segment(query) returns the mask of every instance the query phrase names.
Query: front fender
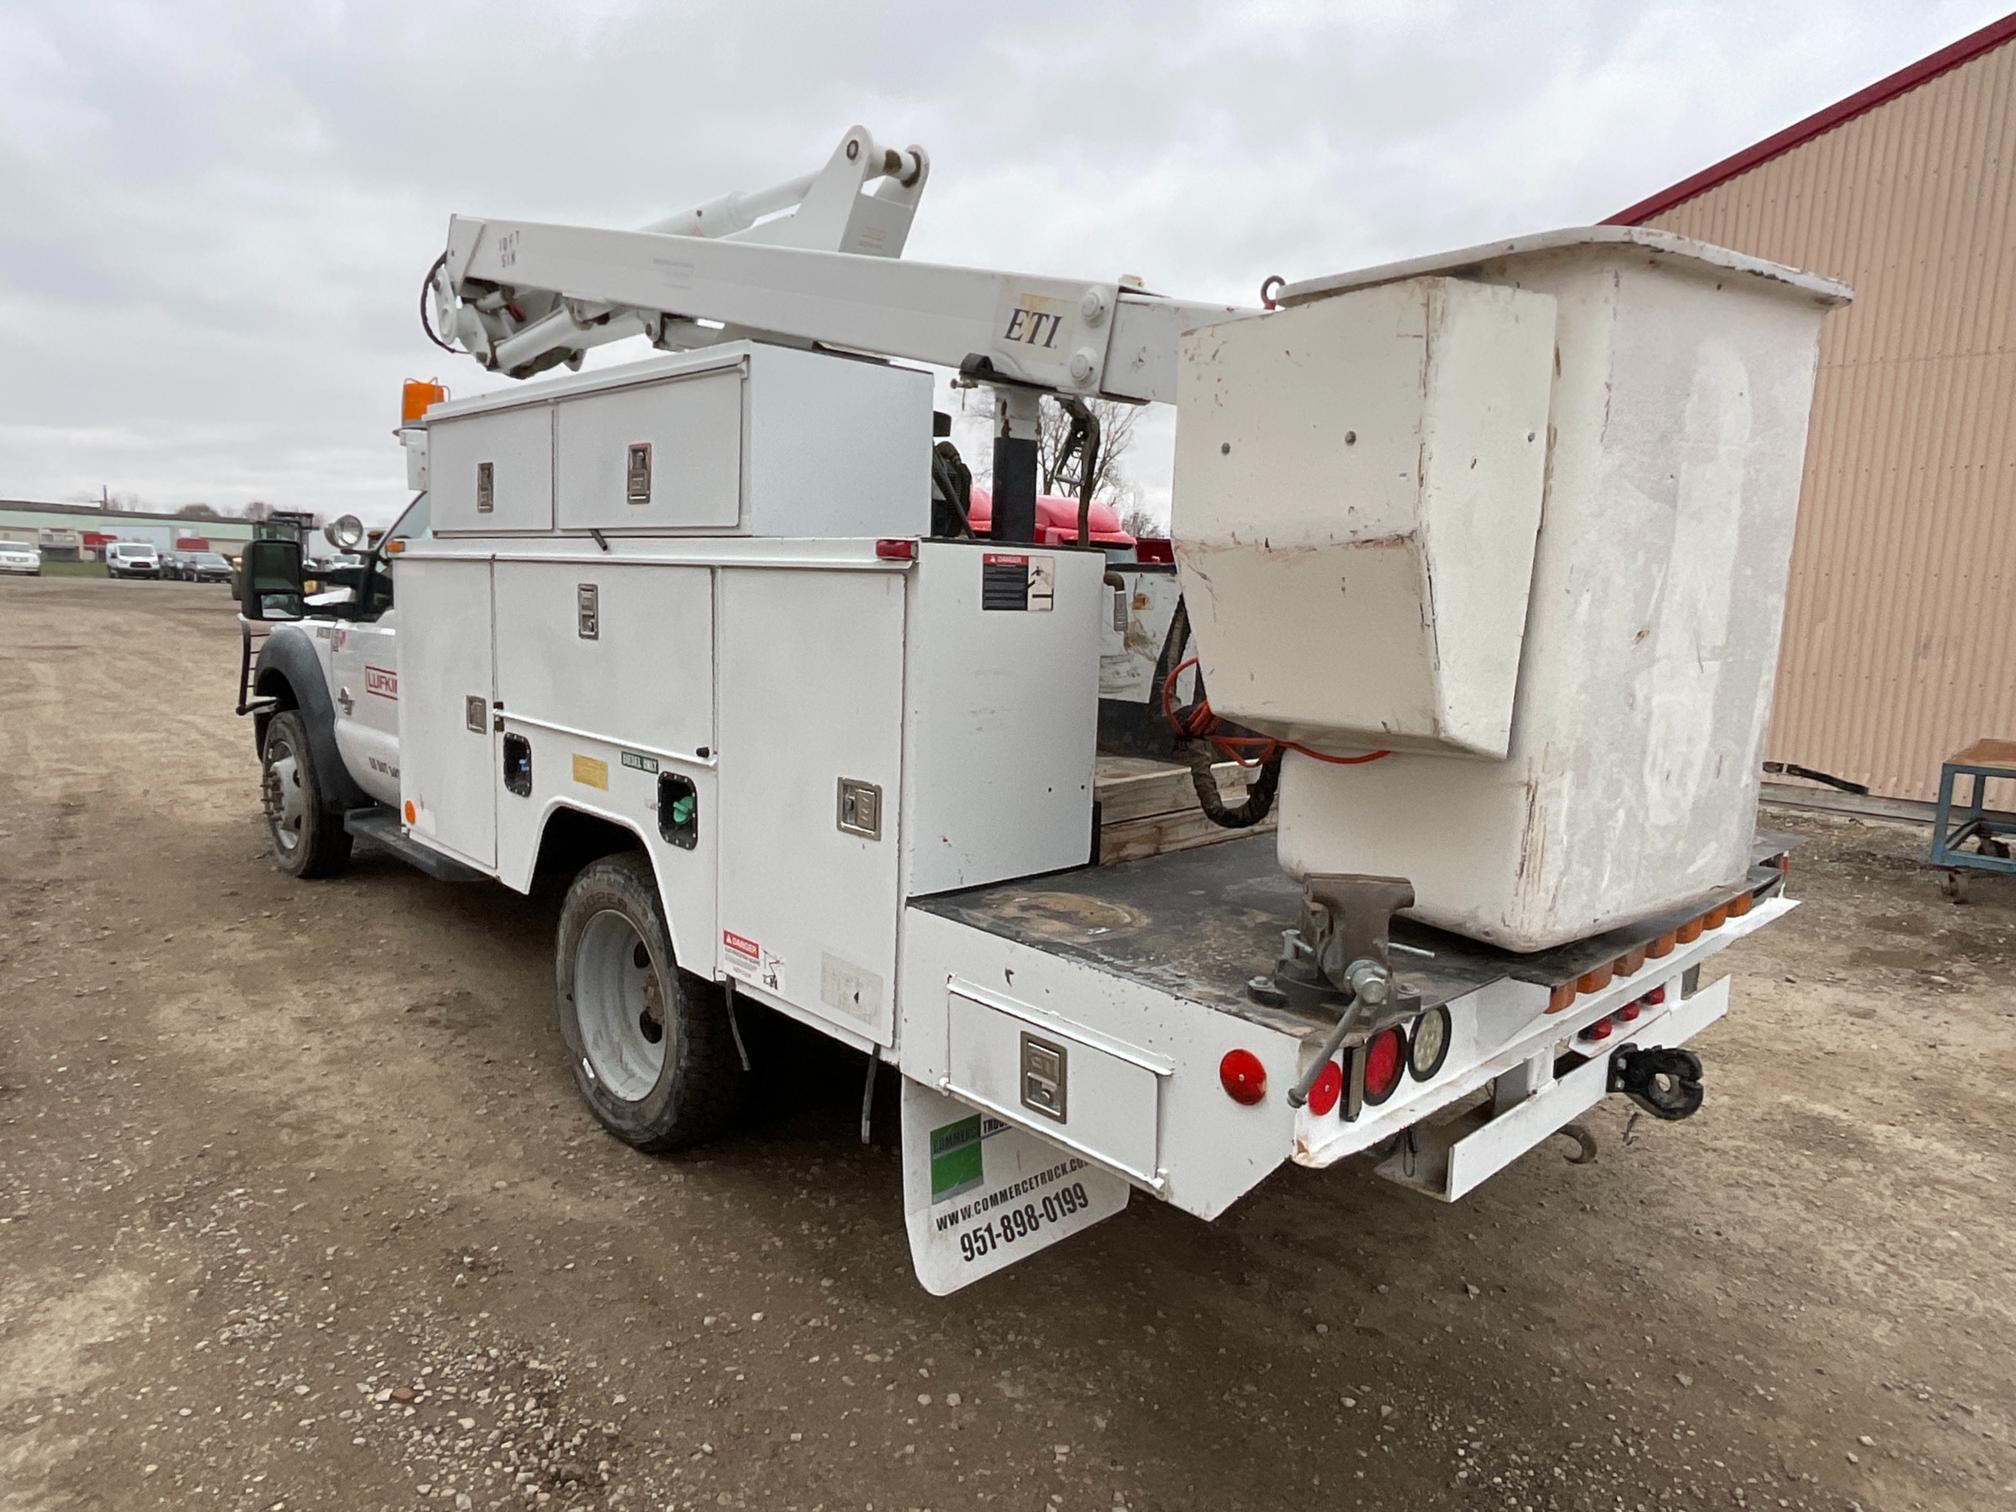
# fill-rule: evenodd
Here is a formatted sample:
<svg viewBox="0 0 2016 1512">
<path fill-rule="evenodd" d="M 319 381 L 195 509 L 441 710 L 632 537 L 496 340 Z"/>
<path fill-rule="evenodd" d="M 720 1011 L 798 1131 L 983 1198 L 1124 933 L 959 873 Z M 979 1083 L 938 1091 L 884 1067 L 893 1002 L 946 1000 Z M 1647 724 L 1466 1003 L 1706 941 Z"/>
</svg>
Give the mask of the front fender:
<svg viewBox="0 0 2016 1512">
<path fill-rule="evenodd" d="M 315 774 L 332 809 L 343 810 L 369 806 L 375 801 L 355 782 L 343 761 L 334 736 L 334 710 L 323 666 L 306 632 L 295 626 L 280 626 L 266 638 L 255 663 L 253 686 L 257 696 L 277 698 L 298 708 L 305 725 Z M 268 715 L 261 715 L 255 722 L 255 741 L 262 747 Z"/>
</svg>

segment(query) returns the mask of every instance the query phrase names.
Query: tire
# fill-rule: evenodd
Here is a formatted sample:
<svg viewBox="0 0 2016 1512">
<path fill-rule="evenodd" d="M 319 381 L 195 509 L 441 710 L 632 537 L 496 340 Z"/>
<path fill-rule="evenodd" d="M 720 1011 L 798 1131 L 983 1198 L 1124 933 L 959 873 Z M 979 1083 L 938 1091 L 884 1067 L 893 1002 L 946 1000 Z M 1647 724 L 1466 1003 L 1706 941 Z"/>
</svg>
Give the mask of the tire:
<svg viewBox="0 0 2016 1512">
<path fill-rule="evenodd" d="M 642 854 L 624 853 L 597 859 L 578 873 L 563 904 L 556 941 L 557 1018 L 580 1096 L 607 1131 L 644 1152 L 663 1153 L 688 1148 L 720 1133 L 734 1120 L 749 1081 L 736 1048 L 723 992 L 718 985 L 678 969 L 651 866 Z"/>
<path fill-rule="evenodd" d="M 261 802 L 274 861 L 286 873 L 304 879 L 333 876 L 344 869 L 350 858 L 354 837 L 343 827 L 341 814 L 327 805 L 315 768 L 304 718 L 297 709 L 284 709 L 273 714 L 267 725 L 261 749 Z"/>
</svg>

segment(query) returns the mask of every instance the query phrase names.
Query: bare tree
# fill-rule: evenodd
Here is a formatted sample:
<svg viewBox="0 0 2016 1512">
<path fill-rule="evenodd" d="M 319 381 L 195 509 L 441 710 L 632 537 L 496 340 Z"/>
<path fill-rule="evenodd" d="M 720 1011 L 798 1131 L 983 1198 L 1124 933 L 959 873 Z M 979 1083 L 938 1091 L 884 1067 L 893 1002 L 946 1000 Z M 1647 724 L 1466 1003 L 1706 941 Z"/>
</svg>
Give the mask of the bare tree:
<svg viewBox="0 0 2016 1512">
<path fill-rule="evenodd" d="M 1137 503 L 1126 508 L 1120 515 L 1120 529 L 1138 538 L 1143 536 L 1160 537 L 1168 534 L 1168 527 L 1162 519 L 1147 508 Z"/>
<path fill-rule="evenodd" d="M 1091 495 L 1095 501 L 1118 507 L 1126 502 L 1128 487 L 1121 465 L 1132 445 L 1135 424 L 1142 407 L 1096 397 L 1086 402 L 1101 426 L 1101 441 Z M 1045 495 L 1078 498 L 1083 455 L 1064 456 L 1072 419 L 1058 404 L 1047 403 L 1042 407 L 1038 446 L 1040 490 Z"/>
</svg>

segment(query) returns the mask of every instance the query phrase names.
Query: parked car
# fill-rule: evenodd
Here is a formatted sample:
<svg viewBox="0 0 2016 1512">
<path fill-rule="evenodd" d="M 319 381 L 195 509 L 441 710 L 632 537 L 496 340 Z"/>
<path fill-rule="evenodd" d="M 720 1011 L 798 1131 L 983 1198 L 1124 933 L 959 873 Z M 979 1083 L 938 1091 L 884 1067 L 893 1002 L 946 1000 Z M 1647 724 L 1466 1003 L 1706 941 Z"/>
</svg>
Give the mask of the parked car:
<svg viewBox="0 0 2016 1512">
<path fill-rule="evenodd" d="M 207 550 L 179 554 L 178 574 L 183 580 L 195 582 L 228 582 L 231 576 L 231 565 L 221 553 Z"/>
<path fill-rule="evenodd" d="M 42 566 L 40 552 L 34 545 L 13 541 L 0 541 L 0 573 L 23 575 L 40 575 Z"/>
<path fill-rule="evenodd" d="M 159 577 L 165 580 L 179 580 L 182 576 L 183 554 L 172 550 L 165 550 L 160 553 Z"/>
<path fill-rule="evenodd" d="M 130 577 L 159 578 L 162 574 L 161 553 L 151 542 L 109 542 L 104 549 L 104 559 L 108 577 L 117 578 Z"/>
</svg>

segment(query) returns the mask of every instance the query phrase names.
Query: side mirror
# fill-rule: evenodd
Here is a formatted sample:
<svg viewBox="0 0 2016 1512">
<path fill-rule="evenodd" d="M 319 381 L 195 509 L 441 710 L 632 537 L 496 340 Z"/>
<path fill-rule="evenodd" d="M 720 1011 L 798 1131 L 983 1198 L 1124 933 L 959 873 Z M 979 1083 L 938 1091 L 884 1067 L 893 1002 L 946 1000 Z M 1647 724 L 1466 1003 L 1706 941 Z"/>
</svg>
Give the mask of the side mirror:
<svg viewBox="0 0 2016 1512">
<path fill-rule="evenodd" d="M 356 551 L 366 541 L 366 530 L 360 519 L 354 515 L 346 514 L 329 523 L 324 530 L 325 539 L 340 551 L 346 553 Z"/>
<path fill-rule="evenodd" d="M 255 539 L 247 544 L 241 559 L 238 582 L 240 610 L 245 619 L 260 621 L 301 619 L 305 612 L 301 547 L 298 541 L 285 539 Z"/>
</svg>

